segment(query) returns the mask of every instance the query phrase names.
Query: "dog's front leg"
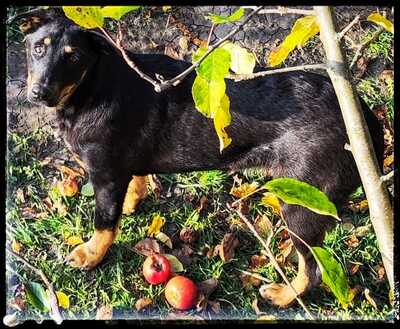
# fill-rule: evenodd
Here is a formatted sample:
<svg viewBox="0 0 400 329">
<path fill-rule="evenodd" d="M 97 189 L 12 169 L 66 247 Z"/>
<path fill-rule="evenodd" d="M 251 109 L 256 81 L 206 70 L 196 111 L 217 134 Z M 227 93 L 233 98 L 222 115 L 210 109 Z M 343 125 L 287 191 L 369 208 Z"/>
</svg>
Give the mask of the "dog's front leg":
<svg viewBox="0 0 400 329">
<path fill-rule="evenodd" d="M 123 179 L 107 175 L 109 179 L 102 177 L 92 176 L 91 180 L 94 187 L 96 203 L 94 226 L 95 230 L 94 234 L 91 239 L 75 248 L 67 258 L 66 262 L 72 266 L 88 270 L 93 268 L 100 263 L 116 237 L 118 228 L 119 220 L 122 210 L 122 206 L 129 179 Z"/>
</svg>

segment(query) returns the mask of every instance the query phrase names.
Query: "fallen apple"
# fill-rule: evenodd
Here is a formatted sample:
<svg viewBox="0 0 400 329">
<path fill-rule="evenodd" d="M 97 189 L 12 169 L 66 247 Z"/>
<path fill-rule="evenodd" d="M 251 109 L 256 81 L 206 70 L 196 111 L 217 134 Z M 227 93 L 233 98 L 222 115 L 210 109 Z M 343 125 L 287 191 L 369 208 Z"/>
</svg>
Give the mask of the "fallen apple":
<svg viewBox="0 0 400 329">
<path fill-rule="evenodd" d="M 156 254 L 147 257 L 143 265 L 143 274 L 147 282 L 153 285 L 161 284 L 165 282 L 169 279 L 171 271 L 171 267 L 168 259 L 161 255 Z"/>
<path fill-rule="evenodd" d="M 176 276 L 169 280 L 165 289 L 165 295 L 166 299 L 171 306 L 177 309 L 182 310 L 186 310 L 191 308 L 195 305 L 197 298 L 197 287 L 193 281 L 183 276 Z"/>
</svg>

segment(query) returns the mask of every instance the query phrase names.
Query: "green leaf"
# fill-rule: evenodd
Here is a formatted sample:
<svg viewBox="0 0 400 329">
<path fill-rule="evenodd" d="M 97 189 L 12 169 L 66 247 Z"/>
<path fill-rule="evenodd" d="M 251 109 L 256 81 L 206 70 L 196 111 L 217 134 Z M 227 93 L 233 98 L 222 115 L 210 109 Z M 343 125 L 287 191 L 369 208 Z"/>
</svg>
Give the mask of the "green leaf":
<svg viewBox="0 0 400 329">
<path fill-rule="evenodd" d="M 207 51 L 208 49 L 205 47 L 199 47 L 192 55 L 192 63 L 194 63 L 201 59 Z"/>
<path fill-rule="evenodd" d="M 204 115 L 209 118 L 213 118 L 220 106 L 221 101 L 225 93 L 226 87 L 225 81 L 223 79 L 208 81 L 198 74 L 192 87 L 192 95 L 195 102 L 196 109 Z"/>
<path fill-rule="evenodd" d="M 219 80 L 224 79 L 227 74 L 228 74 L 230 65 L 230 56 L 229 52 L 221 48 L 217 48 L 209 54 L 196 70 L 198 74 L 208 81 Z"/>
<path fill-rule="evenodd" d="M 27 298 L 31 305 L 43 312 L 46 312 L 50 311 L 50 307 L 49 298 L 41 284 L 34 282 L 29 282 L 25 284 L 25 285 L 27 296 Z"/>
<path fill-rule="evenodd" d="M 332 216 L 339 220 L 339 219 L 336 207 L 328 198 L 325 194 L 315 187 L 307 183 L 291 178 L 279 178 L 269 181 L 263 186 L 287 204 L 293 204 L 305 207 L 319 214 Z M 309 224 L 313 226 L 313 223 Z"/>
<path fill-rule="evenodd" d="M 391 33 L 394 34 L 394 27 L 393 23 L 380 14 L 378 13 L 373 13 L 368 16 L 367 20 L 373 22 L 378 25 L 381 26 Z"/>
<path fill-rule="evenodd" d="M 77 24 L 85 28 L 91 29 L 94 28 L 102 27 L 104 23 L 104 18 L 102 14 L 100 6 L 62 6 L 63 10 L 66 16 Z"/>
<path fill-rule="evenodd" d="M 169 261 L 171 267 L 171 271 L 175 273 L 182 272 L 184 271 L 184 268 L 182 264 L 178 259 L 178 258 L 173 255 L 169 254 L 163 254 Z"/>
<path fill-rule="evenodd" d="M 305 44 L 308 40 L 319 32 L 319 26 L 315 15 L 311 15 L 300 18 L 296 21 L 290 33 L 281 44 L 278 49 L 271 51 L 268 60 L 269 65 L 273 67 L 278 65 L 285 61 L 288 56 L 297 46 L 301 46 Z"/>
<path fill-rule="evenodd" d="M 89 181 L 88 183 L 82 186 L 81 190 L 81 194 L 87 197 L 90 197 L 94 195 L 94 190 L 93 186 Z"/>
<path fill-rule="evenodd" d="M 232 14 L 233 15 L 228 16 L 212 14 L 209 14 L 206 18 L 212 21 L 213 24 L 222 24 L 230 22 L 234 22 L 238 20 L 243 16 L 244 12 L 244 8 L 241 7 Z"/>
<path fill-rule="evenodd" d="M 101 12 L 103 16 L 103 17 L 107 17 L 112 18 L 116 20 L 120 20 L 122 16 L 132 11 L 138 10 L 142 6 L 106 6 L 102 8 L 101 7 Z"/>
<path fill-rule="evenodd" d="M 220 47 L 226 50 L 230 53 L 231 60 L 231 64 L 230 66 L 231 70 L 237 74 L 252 74 L 256 63 L 254 55 L 238 45 L 234 44 L 230 42 L 226 42 Z"/>
<path fill-rule="evenodd" d="M 329 252 L 324 249 L 320 247 L 311 247 L 311 251 L 317 262 L 321 271 L 322 275 L 322 281 L 327 284 L 342 306 L 346 309 L 352 298 L 351 297 L 349 285 L 344 270 L 342 266 Z"/>
<path fill-rule="evenodd" d="M 232 140 L 228 135 L 225 130 L 226 127 L 230 125 L 231 121 L 231 117 L 229 109 L 230 107 L 230 101 L 227 95 L 225 94 L 220 102 L 220 106 L 217 111 L 214 117 L 214 124 L 215 130 L 218 136 L 220 145 L 220 153 L 225 148 L 231 144 Z"/>
</svg>

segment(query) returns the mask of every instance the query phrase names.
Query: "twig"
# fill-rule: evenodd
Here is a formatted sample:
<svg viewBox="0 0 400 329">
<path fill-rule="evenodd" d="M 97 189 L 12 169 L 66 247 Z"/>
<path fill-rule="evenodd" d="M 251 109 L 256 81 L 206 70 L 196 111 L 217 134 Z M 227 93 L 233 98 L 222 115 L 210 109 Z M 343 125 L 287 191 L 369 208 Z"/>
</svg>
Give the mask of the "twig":
<svg viewBox="0 0 400 329">
<path fill-rule="evenodd" d="M 252 12 L 234 29 L 223 38 L 219 40 L 214 44 L 209 47 L 207 51 L 197 62 L 192 65 L 187 69 L 180 74 L 173 78 L 165 81 L 161 83 L 160 87 L 160 91 L 164 90 L 172 86 L 178 85 L 181 81 L 201 64 L 209 54 L 225 41 L 230 38 L 235 34 L 256 14 L 263 8 L 263 6 L 259 6 Z"/>
<path fill-rule="evenodd" d="M 360 16 L 361 15 L 357 15 L 342 31 L 337 35 L 339 41 L 340 40 L 344 37 L 344 36 L 355 24 L 359 22 Z"/>
<path fill-rule="evenodd" d="M 61 324 L 63 320 L 59 310 L 57 297 L 54 290 L 53 285 L 49 281 L 43 272 L 43 271 L 37 268 L 32 265 L 26 260 L 24 258 L 17 254 L 8 247 L 6 247 L 7 251 L 15 258 L 21 262 L 26 266 L 37 274 L 42 280 L 45 284 L 49 291 L 50 299 L 50 305 L 51 311 L 49 312 L 50 316 L 57 324 Z"/>
<path fill-rule="evenodd" d="M 326 70 L 327 66 L 324 64 L 311 64 L 309 65 L 304 65 L 284 68 L 264 71 L 259 72 L 251 74 L 238 74 L 240 75 L 231 74 L 227 76 L 228 79 L 232 79 L 236 81 L 248 80 L 260 77 L 276 74 L 295 71 L 319 70 Z"/>
<path fill-rule="evenodd" d="M 210 44 L 213 31 L 215 27 L 215 24 L 211 24 L 213 25 L 211 26 L 207 41 L 206 47 L 208 48 L 209 44 Z"/>
<path fill-rule="evenodd" d="M 237 269 L 238 271 L 250 276 L 251 276 L 258 279 L 268 283 L 271 283 L 272 281 L 267 279 L 260 275 L 256 273 L 249 272 L 244 270 Z"/>
<path fill-rule="evenodd" d="M 260 236 L 251 223 L 241 212 L 233 208 L 227 204 L 228 208 L 235 211 L 239 216 L 246 224 L 254 235 L 260 242 L 266 251 L 271 263 L 275 268 L 281 276 L 287 285 L 288 285 L 295 295 L 295 297 L 298 302 L 310 318 L 310 319 L 314 320 L 313 316 L 306 305 L 305 305 L 292 285 L 283 272 L 275 258 L 269 246 L 270 241 L 273 235 L 272 232 L 268 237 L 266 241 Z"/>
<path fill-rule="evenodd" d="M 381 182 L 386 184 L 392 180 L 394 176 L 394 170 L 391 171 L 387 174 L 380 177 Z"/>
<path fill-rule="evenodd" d="M 121 41 L 119 39 L 116 43 L 113 39 L 106 31 L 106 30 L 101 27 L 99 28 L 106 37 L 112 44 L 115 47 L 120 51 L 125 61 L 132 69 L 136 71 L 141 78 L 147 81 L 153 85 L 156 91 L 158 91 L 159 87 L 159 83 L 154 80 L 149 76 L 141 71 L 137 66 L 129 57 L 125 50 L 121 45 Z M 118 33 L 120 34 L 120 30 Z"/>
<path fill-rule="evenodd" d="M 260 11 L 259 14 L 281 14 L 279 15 L 288 14 L 309 15 L 314 15 L 314 11 L 312 10 L 308 10 L 292 8 L 288 8 L 279 6 L 275 9 L 265 9 Z M 243 8 L 248 9 L 253 9 L 257 7 L 252 6 L 242 6 Z"/>
<path fill-rule="evenodd" d="M 209 54 L 225 41 L 230 38 L 235 34 L 257 13 L 263 8 L 263 6 L 259 6 L 252 12 L 234 29 L 223 38 L 219 40 L 214 44 L 210 46 L 205 54 L 195 63 L 175 77 L 169 80 L 162 81 L 158 82 L 153 79 L 149 76 L 140 70 L 136 64 L 131 60 L 125 50 L 121 45 L 121 38 L 120 40 L 121 33 L 120 28 L 118 32 L 119 37 L 116 42 L 107 32 L 104 28 L 99 28 L 105 36 L 111 43 L 115 48 L 119 50 L 127 64 L 134 70 L 139 74 L 139 76 L 153 85 L 156 92 L 160 92 L 169 88 L 173 86 L 177 86 L 181 81 L 201 64 Z"/>
<path fill-rule="evenodd" d="M 349 68 L 352 69 L 358 60 L 361 56 L 364 50 L 371 42 L 375 41 L 384 30 L 384 28 L 380 26 L 375 32 L 371 38 L 356 47 L 356 52 L 350 65 Z"/>
</svg>

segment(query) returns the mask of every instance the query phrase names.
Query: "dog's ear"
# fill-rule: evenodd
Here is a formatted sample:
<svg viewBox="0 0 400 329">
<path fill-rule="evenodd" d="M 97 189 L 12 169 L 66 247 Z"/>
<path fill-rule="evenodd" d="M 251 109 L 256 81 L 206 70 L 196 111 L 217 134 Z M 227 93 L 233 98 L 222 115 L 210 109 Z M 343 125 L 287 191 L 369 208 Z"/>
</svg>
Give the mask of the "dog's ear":
<svg viewBox="0 0 400 329">
<path fill-rule="evenodd" d="M 16 21 L 20 22 L 19 29 L 25 34 L 34 33 L 38 28 L 54 19 L 59 15 L 59 10 L 54 8 L 48 9 L 39 8 L 33 10 L 21 13 L 9 19 L 8 22 L 9 23 Z"/>
<path fill-rule="evenodd" d="M 102 53 L 106 54 L 110 54 L 112 52 L 117 52 L 117 50 L 113 44 L 100 32 L 96 30 L 85 30 L 87 34 L 94 49 L 95 50 Z"/>
</svg>

